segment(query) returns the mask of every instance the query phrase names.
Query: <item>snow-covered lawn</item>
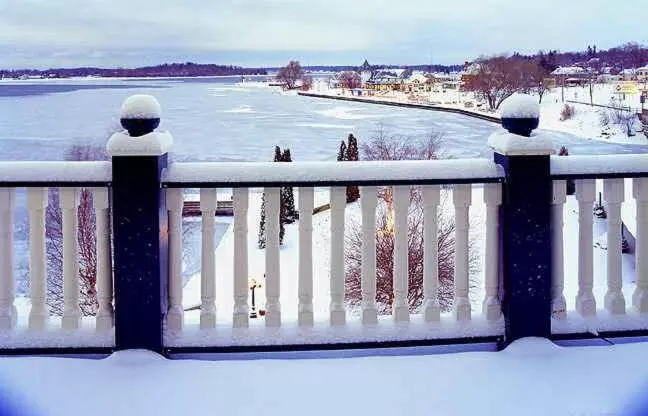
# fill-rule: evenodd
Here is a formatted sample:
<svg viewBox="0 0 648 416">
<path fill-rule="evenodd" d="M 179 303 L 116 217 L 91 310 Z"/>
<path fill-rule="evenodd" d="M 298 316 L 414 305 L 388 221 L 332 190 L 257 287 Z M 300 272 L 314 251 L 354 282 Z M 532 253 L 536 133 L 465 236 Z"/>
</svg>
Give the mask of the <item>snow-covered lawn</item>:
<svg viewBox="0 0 648 416">
<path fill-rule="evenodd" d="M 516 342 L 502 352 L 474 352 L 433 355 L 421 355 L 426 349 L 403 349 L 400 356 L 370 356 L 358 358 L 233 360 L 225 361 L 168 360 L 147 351 L 122 351 L 102 360 L 26 357 L 0 359 L 0 400 L 31 414 L 42 416 L 187 415 L 217 414 L 240 415 L 461 415 L 597 415 L 643 414 L 639 406 L 646 404 L 645 391 L 648 381 L 648 343 L 582 347 L 559 347 L 546 340 L 527 338 Z"/>
</svg>

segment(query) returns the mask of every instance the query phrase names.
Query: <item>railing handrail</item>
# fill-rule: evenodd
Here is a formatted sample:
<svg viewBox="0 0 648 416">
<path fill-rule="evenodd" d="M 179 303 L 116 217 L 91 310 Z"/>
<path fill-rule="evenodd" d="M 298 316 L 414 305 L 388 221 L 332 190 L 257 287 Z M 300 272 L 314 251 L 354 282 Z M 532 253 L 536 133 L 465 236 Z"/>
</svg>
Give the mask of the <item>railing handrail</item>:
<svg viewBox="0 0 648 416">
<path fill-rule="evenodd" d="M 500 182 L 504 176 L 502 168 L 489 159 L 465 159 L 380 161 L 338 162 L 333 161 L 280 163 L 270 162 L 192 162 L 174 163 L 168 168 L 163 177 L 163 184 L 167 187 L 224 187 L 233 188 L 240 187 L 309 186 L 336 186 L 357 185 L 361 186 L 390 185 L 455 184 Z"/>
<path fill-rule="evenodd" d="M 109 185 L 112 180 L 112 163 L 107 161 L 0 161 L 0 186 L 5 187 L 74 187 L 95 186 L 100 187 Z"/>
<path fill-rule="evenodd" d="M 611 155 L 595 155 L 551 156 L 550 162 L 551 175 L 553 179 L 589 179 L 622 178 L 648 177 L 648 154 L 615 154 Z"/>
</svg>

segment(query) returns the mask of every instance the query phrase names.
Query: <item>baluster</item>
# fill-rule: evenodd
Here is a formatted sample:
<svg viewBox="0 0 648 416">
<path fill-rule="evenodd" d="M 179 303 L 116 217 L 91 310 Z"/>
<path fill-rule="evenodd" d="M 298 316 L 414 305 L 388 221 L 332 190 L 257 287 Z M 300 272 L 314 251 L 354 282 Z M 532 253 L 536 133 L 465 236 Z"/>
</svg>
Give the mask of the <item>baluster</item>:
<svg viewBox="0 0 648 416">
<path fill-rule="evenodd" d="M 96 321 L 96 327 L 97 331 L 108 331 L 113 327 L 114 321 L 113 296 L 113 282 L 111 256 L 110 233 L 110 218 L 108 188 L 95 188 L 93 191 L 93 201 L 96 219 L 96 262 L 97 276 L 96 283 L 97 289 L 98 307 Z"/>
<path fill-rule="evenodd" d="M 346 317 L 344 299 L 345 294 L 344 251 L 344 245 L 346 194 L 346 187 L 331 187 L 331 217 L 330 230 L 331 232 L 330 241 L 330 320 L 332 325 L 344 325 L 346 321 Z"/>
<path fill-rule="evenodd" d="M 583 316 L 591 316 L 596 314 L 596 301 L 593 294 L 593 218 L 592 209 L 595 198 L 595 180 L 591 179 L 576 181 L 576 192 L 579 208 L 579 239 L 578 262 L 578 275 L 579 287 L 578 294 L 576 298 L 576 310 Z"/>
<path fill-rule="evenodd" d="M 313 325 L 314 318 L 313 311 L 313 267 L 312 244 L 312 233 L 313 229 L 312 220 L 314 204 L 314 192 L 313 188 L 307 187 L 301 187 L 298 189 L 299 207 L 299 280 L 298 295 L 299 299 L 298 312 L 298 322 L 300 326 L 309 326 Z"/>
<path fill-rule="evenodd" d="M 392 310 L 393 317 L 396 322 L 409 322 L 408 284 L 408 215 L 410 192 L 409 186 L 394 186 L 394 211 L 395 223 L 394 231 L 393 274 L 394 298 Z"/>
<path fill-rule="evenodd" d="M 439 286 L 438 275 L 438 224 L 437 220 L 438 210 L 438 206 L 440 202 L 440 186 L 427 185 L 422 187 L 424 202 L 424 300 L 424 314 L 426 322 L 439 321 L 441 308 L 438 299 L 438 290 Z"/>
<path fill-rule="evenodd" d="M 15 293 L 13 267 L 13 216 L 15 193 L 15 188 L 0 188 L 0 330 L 7 330 L 12 328 L 16 325 L 17 317 L 17 311 L 14 303 Z"/>
<path fill-rule="evenodd" d="M 233 280 L 234 294 L 233 327 L 247 327 L 249 324 L 248 293 L 248 253 L 247 249 L 248 239 L 248 222 L 249 193 L 247 188 L 234 188 L 233 193 L 234 225 L 234 273 Z"/>
<path fill-rule="evenodd" d="M 217 193 L 216 189 L 210 189 L 202 188 L 200 191 L 200 206 L 202 218 L 202 244 L 201 267 L 201 302 L 200 325 L 201 329 L 216 327 L 216 286 L 215 273 L 216 269 L 214 237 L 215 229 L 215 215 L 217 203 Z"/>
<path fill-rule="evenodd" d="M 32 330 L 41 330 L 45 329 L 49 315 L 49 310 L 46 301 L 47 286 L 46 273 L 45 225 L 45 218 L 47 203 L 47 188 L 27 188 L 27 203 L 29 212 L 30 254 L 30 292 L 31 310 L 30 308 L 28 327 Z"/>
<path fill-rule="evenodd" d="M 566 180 L 558 181 L 553 181 L 552 214 L 552 272 L 553 276 L 552 287 L 552 317 L 562 319 L 566 317 L 566 300 L 564 294 L 564 239 L 563 234 L 564 224 L 563 213 L 566 200 Z"/>
<path fill-rule="evenodd" d="M 265 281 L 266 291 L 266 326 L 275 327 L 281 326 L 280 285 L 280 197 L 280 188 L 265 188 L 265 200 L 266 240 L 265 257 L 266 277 Z"/>
<path fill-rule="evenodd" d="M 377 324 L 376 285 L 376 218 L 377 196 L 377 188 L 373 186 L 360 187 L 361 196 L 360 200 L 362 213 L 362 251 L 361 274 L 362 308 L 362 320 L 363 324 Z"/>
<path fill-rule="evenodd" d="M 62 328 L 66 330 L 79 329 L 81 318 L 81 312 L 79 304 L 79 281 L 78 242 L 77 238 L 78 232 L 78 219 L 77 215 L 79 202 L 79 188 L 60 188 L 60 195 L 62 217 L 63 239 L 63 278 L 64 306 L 62 324 Z"/>
<path fill-rule="evenodd" d="M 637 222 L 635 255 L 636 267 L 636 288 L 633 294 L 632 299 L 633 306 L 640 312 L 644 313 L 648 312 L 648 178 L 635 178 L 633 181 L 633 196 L 636 201 L 636 224 Z"/>
<path fill-rule="evenodd" d="M 168 275 L 169 283 L 169 302 L 167 316 L 167 328 L 170 330 L 181 330 L 183 327 L 184 315 L 183 304 L 182 248 L 182 223 L 183 197 L 183 188 L 169 188 L 167 191 L 167 200 L 169 239 L 169 264 Z"/>
<path fill-rule="evenodd" d="M 604 179 L 604 195 L 607 206 L 607 221 L 608 225 L 607 238 L 607 284 L 608 288 L 604 300 L 605 307 L 608 312 L 612 314 L 625 314 L 625 300 L 622 291 L 622 237 L 621 204 L 624 199 L 624 179 Z"/>
<path fill-rule="evenodd" d="M 469 255 L 468 251 L 469 231 L 469 207 L 471 203 L 471 185 L 454 185 L 453 192 L 453 200 L 455 208 L 455 229 L 456 233 L 455 240 L 455 268 L 454 272 L 455 294 L 454 302 L 456 319 L 460 321 L 471 319 L 471 307 L 469 297 Z"/>
<path fill-rule="evenodd" d="M 486 205 L 486 227 L 485 262 L 485 297 L 482 308 L 482 311 L 488 321 L 497 321 L 501 315 L 501 307 L 499 297 L 499 253 L 498 249 L 499 245 L 499 206 L 502 201 L 501 183 L 491 183 L 489 184 L 484 184 L 484 193 L 483 198 Z"/>
</svg>

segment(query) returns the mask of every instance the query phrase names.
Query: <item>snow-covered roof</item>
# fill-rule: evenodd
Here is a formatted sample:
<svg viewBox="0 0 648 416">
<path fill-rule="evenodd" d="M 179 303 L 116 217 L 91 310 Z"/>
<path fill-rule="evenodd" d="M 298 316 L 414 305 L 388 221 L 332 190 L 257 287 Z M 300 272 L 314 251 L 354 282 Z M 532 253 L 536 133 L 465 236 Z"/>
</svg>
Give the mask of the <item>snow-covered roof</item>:
<svg viewBox="0 0 648 416">
<path fill-rule="evenodd" d="M 413 83 L 415 82 L 420 83 L 424 83 L 427 81 L 427 77 L 423 72 L 417 71 L 418 72 L 414 72 L 408 79 L 408 82 Z"/>
<path fill-rule="evenodd" d="M 555 75 L 568 75 L 581 74 L 585 72 L 584 68 L 573 66 L 571 67 L 560 67 L 553 71 L 552 74 Z"/>
</svg>

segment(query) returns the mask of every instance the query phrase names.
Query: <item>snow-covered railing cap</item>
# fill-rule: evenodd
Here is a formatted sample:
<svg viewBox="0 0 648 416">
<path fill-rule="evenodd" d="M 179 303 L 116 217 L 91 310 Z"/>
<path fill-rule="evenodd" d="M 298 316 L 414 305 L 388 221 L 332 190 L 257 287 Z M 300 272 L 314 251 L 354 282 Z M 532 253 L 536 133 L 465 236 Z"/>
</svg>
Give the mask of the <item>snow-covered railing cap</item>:
<svg viewBox="0 0 648 416">
<path fill-rule="evenodd" d="M 553 144 L 550 138 L 543 134 L 532 132 L 539 126 L 539 104 L 536 98 L 526 94 L 515 94 L 504 101 L 500 108 L 502 127 L 507 131 L 501 130 L 494 133 L 488 138 L 488 143 L 497 153 L 509 156 L 516 155 L 549 155 L 554 153 Z"/>
<path fill-rule="evenodd" d="M 112 135 L 107 144 L 107 150 L 110 156 L 159 156 L 169 152 L 172 147 L 173 141 L 172 137 L 167 131 L 156 132 L 155 129 L 160 125 L 161 107 L 156 98 L 150 95 L 138 94 L 127 98 L 122 105 L 120 124 L 127 130 Z"/>
<path fill-rule="evenodd" d="M 112 135 L 109 140 L 107 146 L 107 151 L 110 156 L 160 156 L 166 154 L 172 149 L 173 143 L 173 139 L 170 133 L 166 131 L 161 131 L 157 132 L 152 132 L 139 137 L 133 137 L 126 132 L 119 132 Z"/>
</svg>

